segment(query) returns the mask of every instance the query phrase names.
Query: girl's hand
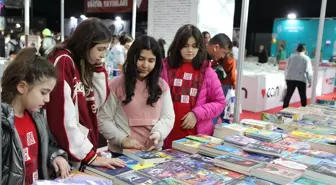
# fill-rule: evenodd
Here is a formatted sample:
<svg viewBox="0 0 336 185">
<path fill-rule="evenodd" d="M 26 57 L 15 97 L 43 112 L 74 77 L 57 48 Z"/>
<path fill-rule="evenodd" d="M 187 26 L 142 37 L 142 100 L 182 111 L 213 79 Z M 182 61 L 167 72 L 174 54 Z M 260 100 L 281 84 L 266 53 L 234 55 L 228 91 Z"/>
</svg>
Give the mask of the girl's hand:
<svg viewBox="0 0 336 185">
<path fill-rule="evenodd" d="M 197 119 L 194 113 L 192 112 L 187 113 L 181 120 L 184 122 L 181 124 L 181 128 L 184 129 L 193 129 L 195 126 L 197 122 Z"/>
<path fill-rule="evenodd" d="M 122 168 L 126 166 L 126 163 L 123 161 L 117 158 L 109 158 L 101 157 L 97 157 L 91 164 L 91 165 L 99 167 L 103 167 L 111 169 L 115 169 L 115 167 L 120 167 Z"/>
<path fill-rule="evenodd" d="M 70 176 L 70 173 L 71 169 L 69 164 L 63 157 L 59 156 L 57 157 L 56 157 L 52 163 L 53 166 L 55 170 L 55 172 L 60 172 L 61 176 L 62 179 L 66 178 Z"/>
<path fill-rule="evenodd" d="M 149 137 L 148 143 L 146 145 L 146 151 L 150 151 L 154 149 L 155 149 L 158 144 L 161 137 L 160 133 L 158 132 L 153 132 Z"/>
<path fill-rule="evenodd" d="M 122 145 L 123 149 L 130 149 L 143 150 L 146 148 L 136 140 L 132 139 L 128 137 L 127 137 L 122 141 Z"/>
</svg>

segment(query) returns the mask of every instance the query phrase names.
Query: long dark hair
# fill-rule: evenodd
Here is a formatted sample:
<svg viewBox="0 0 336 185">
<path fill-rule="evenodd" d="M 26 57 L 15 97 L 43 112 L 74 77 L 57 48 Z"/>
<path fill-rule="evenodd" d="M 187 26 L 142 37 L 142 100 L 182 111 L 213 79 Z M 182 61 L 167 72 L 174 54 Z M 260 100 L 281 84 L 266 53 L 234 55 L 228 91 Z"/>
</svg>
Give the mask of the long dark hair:
<svg viewBox="0 0 336 185">
<path fill-rule="evenodd" d="M 109 43 L 111 42 L 112 38 L 111 34 L 109 30 L 101 20 L 97 18 L 88 18 L 82 22 L 78 25 L 73 33 L 62 43 L 56 47 L 56 50 L 66 49 L 70 49 L 75 64 L 78 69 L 81 76 L 81 79 L 85 87 L 88 88 L 92 87 L 92 75 L 93 77 L 92 66 L 88 61 L 90 50 L 98 44 Z M 54 51 L 50 54 L 50 58 L 54 56 Z"/>
<path fill-rule="evenodd" d="M 125 78 L 125 87 L 126 99 L 122 101 L 125 105 L 132 101 L 132 96 L 134 96 L 134 89 L 136 85 L 136 79 L 139 75 L 137 67 L 137 62 L 141 54 L 142 50 L 151 50 L 155 57 L 156 57 L 156 61 L 154 69 L 149 73 L 146 79 L 146 85 L 148 92 L 149 96 L 147 100 L 147 105 L 152 105 L 158 101 L 163 92 L 159 85 L 159 81 L 162 69 L 163 63 L 162 65 L 162 60 L 160 52 L 160 48 L 157 42 L 153 37 L 147 36 L 140 36 L 134 41 L 132 45 L 128 51 L 126 60 L 123 66 L 123 71 Z"/>
<path fill-rule="evenodd" d="M 19 93 L 17 90 L 17 86 L 21 81 L 25 81 L 28 85 L 32 85 L 39 82 L 45 78 L 52 78 L 57 79 L 57 73 L 54 67 L 47 59 L 37 55 L 36 52 L 37 52 L 35 48 L 26 48 L 21 50 L 15 58 L 7 67 L 3 74 L 2 81 L 1 79 L 2 90 L 1 95 L 2 101 L 8 104 L 12 103 L 14 99 Z"/>
<path fill-rule="evenodd" d="M 202 33 L 201 32 L 196 26 L 189 24 L 187 24 L 178 29 L 177 33 L 176 33 L 173 41 L 169 48 L 168 53 L 168 63 L 169 67 L 174 68 L 179 68 L 183 63 L 183 59 L 180 52 L 182 48 L 186 45 L 187 42 L 190 37 L 194 37 L 196 41 L 197 46 L 199 49 L 197 54 L 193 60 L 192 59 L 192 64 L 194 69 L 198 69 L 201 67 L 202 63 L 206 58 L 207 53 L 205 44 Z"/>
</svg>

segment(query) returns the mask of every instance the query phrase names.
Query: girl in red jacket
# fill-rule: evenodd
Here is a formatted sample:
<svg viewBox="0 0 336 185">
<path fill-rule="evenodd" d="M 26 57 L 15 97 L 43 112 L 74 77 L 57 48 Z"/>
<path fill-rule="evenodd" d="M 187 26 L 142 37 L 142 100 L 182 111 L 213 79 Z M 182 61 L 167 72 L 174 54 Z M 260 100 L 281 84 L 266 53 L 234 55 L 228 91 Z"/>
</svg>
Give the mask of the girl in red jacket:
<svg viewBox="0 0 336 185">
<path fill-rule="evenodd" d="M 170 148 L 173 141 L 183 138 L 189 135 L 202 134 L 212 135 L 214 127 L 213 126 L 212 119 L 220 114 L 223 110 L 225 106 L 225 100 L 219 79 L 218 79 L 217 75 L 211 67 L 209 62 L 205 61 L 207 52 L 202 33 L 200 31 L 195 25 L 184 25 L 178 30 L 172 43 L 168 51 L 168 57 L 164 62 L 165 66 L 162 77 L 166 79 L 170 87 L 175 113 L 175 123 L 173 129 L 165 141 L 165 147 Z"/>
<path fill-rule="evenodd" d="M 115 166 L 122 167 L 126 164 L 118 159 L 97 157 L 96 151 L 98 144 L 99 132 L 98 134 L 97 111 L 107 99 L 109 92 L 107 85 L 107 74 L 102 61 L 105 56 L 111 40 L 111 34 L 107 27 L 98 19 L 94 18 L 90 18 L 79 24 L 73 34 L 50 54 L 49 59 L 57 69 L 58 73 L 58 82 L 53 92 L 51 93 L 50 102 L 47 106 L 47 116 L 50 129 L 60 146 L 67 151 L 75 167 L 79 167 L 80 163 L 111 168 Z"/>
</svg>

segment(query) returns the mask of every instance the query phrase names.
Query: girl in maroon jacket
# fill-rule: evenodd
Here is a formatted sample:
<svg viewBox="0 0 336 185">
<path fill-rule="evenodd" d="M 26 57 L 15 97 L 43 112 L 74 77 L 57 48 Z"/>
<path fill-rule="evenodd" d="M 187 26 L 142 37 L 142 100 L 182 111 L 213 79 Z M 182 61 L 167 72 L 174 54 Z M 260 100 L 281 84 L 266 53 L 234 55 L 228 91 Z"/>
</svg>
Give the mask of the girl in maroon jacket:
<svg viewBox="0 0 336 185">
<path fill-rule="evenodd" d="M 97 157 L 96 151 L 99 137 L 97 118 L 97 110 L 106 100 L 109 94 L 107 83 L 107 75 L 102 60 L 105 56 L 111 40 L 111 35 L 107 27 L 98 19 L 93 18 L 86 20 L 79 24 L 73 34 L 50 54 L 49 59 L 54 65 L 58 72 L 58 81 L 56 86 L 51 94 L 50 101 L 46 108 L 48 121 L 50 129 L 60 146 L 67 151 L 74 164 L 78 168 L 80 163 L 111 168 L 115 166 L 119 166 L 123 167 L 125 165 L 123 161 L 116 159 Z"/>
</svg>

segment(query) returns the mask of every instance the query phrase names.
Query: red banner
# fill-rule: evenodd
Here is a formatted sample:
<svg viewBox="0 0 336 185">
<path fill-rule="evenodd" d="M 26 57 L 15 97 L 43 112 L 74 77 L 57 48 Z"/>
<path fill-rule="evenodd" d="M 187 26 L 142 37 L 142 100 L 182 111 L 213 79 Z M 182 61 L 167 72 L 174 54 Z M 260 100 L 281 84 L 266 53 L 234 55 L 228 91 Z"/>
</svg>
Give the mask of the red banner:
<svg viewBox="0 0 336 185">
<path fill-rule="evenodd" d="M 113 13 L 128 12 L 132 12 L 133 6 L 133 0 L 84 0 L 84 3 L 85 13 Z M 143 12 L 148 10 L 148 0 L 137 0 L 137 11 L 141 11 Z"/>
</svg>

